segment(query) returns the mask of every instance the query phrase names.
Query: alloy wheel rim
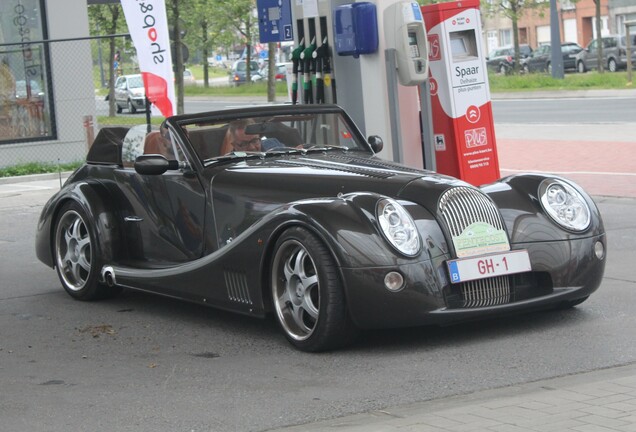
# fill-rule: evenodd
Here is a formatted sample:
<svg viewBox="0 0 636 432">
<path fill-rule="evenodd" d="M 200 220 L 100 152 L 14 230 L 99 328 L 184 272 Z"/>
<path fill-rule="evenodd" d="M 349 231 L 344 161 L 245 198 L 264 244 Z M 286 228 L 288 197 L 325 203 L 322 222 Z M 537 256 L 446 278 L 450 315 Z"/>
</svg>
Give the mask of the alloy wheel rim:
<svg viewBox="0 0 636 432">
<path fill-rule="evenodd" d="M 302 244 L 295 240 L 288 240 L 278 250 L 273 263 L 273 279 L 272 288 L 274 304 L 279 321 L 288 335 L 298 341 L 306 340 L 312 335 L 318 323 L 320 303 L 319 280 L 315 264 L 311 256 Z"/>
<path fill-rule="evenodd" d="M 80 291 L 85 285 L 90 275 L 92 260 L 92 247 L 88 228 L 84 221 L 78 213 L 74 211 L 69 211 L 63 216 L 58 225 L 56 236 L 56 263 L 61 277 L 66 287 L 73 291 Z"/>
</svg>

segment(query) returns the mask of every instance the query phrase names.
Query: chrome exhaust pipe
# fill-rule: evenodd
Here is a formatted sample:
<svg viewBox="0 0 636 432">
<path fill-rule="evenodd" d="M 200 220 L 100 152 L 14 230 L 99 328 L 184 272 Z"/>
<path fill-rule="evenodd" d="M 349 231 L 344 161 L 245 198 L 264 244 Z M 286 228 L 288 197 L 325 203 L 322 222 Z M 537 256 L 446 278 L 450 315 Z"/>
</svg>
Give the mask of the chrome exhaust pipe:
<svg viewBox="0 0 636 432">
<path fill-rule="evenodd" d="M 105 267 L 102 271 L 102 279 L 107 286 L 111 288 L 116 285 L 115 273 L 112 267 Z"/>
</svg>

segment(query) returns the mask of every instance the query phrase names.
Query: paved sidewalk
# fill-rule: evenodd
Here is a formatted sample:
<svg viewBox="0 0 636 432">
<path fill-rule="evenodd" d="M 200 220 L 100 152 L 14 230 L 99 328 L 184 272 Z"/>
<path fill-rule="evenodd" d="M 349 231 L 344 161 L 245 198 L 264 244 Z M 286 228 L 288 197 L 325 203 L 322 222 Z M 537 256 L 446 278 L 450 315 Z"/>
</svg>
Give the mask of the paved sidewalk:
<svg viewBox="0 0 636 432">
<path fill-rule="evenodd" d="M 636 431 L 636 363 L 623 366 L 561 377 L 515 386 L 477 392 L 472 394 L 450 397 L 406 406 L 371 412 L 316 423 L 276 429 L 276 432 L 305 432 L 328 431 L 351 432 L 466 432 L 470 431 L 523 432 L 573 431 L 579 432 Z"/>
</svg>

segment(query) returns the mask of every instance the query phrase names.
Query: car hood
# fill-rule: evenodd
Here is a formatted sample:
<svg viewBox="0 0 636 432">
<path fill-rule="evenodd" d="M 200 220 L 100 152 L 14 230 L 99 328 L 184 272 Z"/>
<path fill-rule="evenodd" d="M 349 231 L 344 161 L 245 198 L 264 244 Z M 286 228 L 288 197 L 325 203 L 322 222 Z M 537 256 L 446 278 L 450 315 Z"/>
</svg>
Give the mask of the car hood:
<svg viewBox="0 0 636 432">
<path fill-rule="evenodd" d="M 272 157 L 268 155 L 262 159 L 247 159 L 220 170 L 214 168 L 211 180 L 214 200 L 224 199 L 241 200 L 248 202 L 267 202 L 273 206 L 304 199 L 317 198 L 327 198 L 354 192 L 370 192 L 414 202 L 423 206 L 434 214 L 440 195 L 451 187 L 468 184 L 454 178 L 433 172 L 406 167 L 374 157 L 362 156 L 331 151 L 320 155 Z"/>
</svg>

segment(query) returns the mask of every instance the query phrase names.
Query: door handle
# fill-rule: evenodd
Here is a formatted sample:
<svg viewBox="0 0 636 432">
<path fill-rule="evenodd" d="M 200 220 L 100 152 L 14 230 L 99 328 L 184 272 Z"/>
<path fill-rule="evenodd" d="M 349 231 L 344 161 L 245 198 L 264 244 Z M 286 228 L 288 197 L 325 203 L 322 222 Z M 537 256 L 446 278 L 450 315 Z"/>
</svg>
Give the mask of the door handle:
<svg viewBox="0 0 636 432">
<path fill-rule="evenodd" d="M 143 220 L 143 218 L 136 216 L 128 216 L 123 219 L 127 222 L 142 222 Z"/>
</svg>

